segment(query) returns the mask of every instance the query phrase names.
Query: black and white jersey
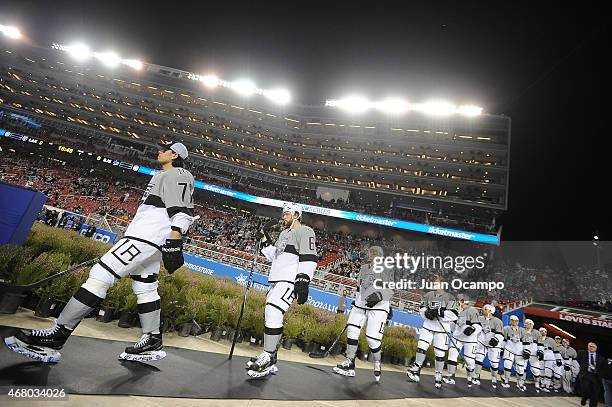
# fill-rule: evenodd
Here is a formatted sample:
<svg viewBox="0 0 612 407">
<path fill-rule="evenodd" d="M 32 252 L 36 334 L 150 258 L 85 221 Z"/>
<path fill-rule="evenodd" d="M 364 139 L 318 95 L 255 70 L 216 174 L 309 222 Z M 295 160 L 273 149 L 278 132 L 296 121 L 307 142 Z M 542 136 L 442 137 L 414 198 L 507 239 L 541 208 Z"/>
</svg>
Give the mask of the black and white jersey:
<svg viewBox="0 0 612 407">
<path fill-rule="evenodd" d="M 516 326 L 518 327 L 506 326 L 502 329 L 502 334 L 505 340 L 516 343 L 520 343 L 527 342 L 530 336 L 523 327 Z"/>
<path fill-rule="evenodd" d="M 361 300 L 365 301 L 368 296 L 378 291 L 382 296 L 382 301 L 389 301 L 393 295 L 393 290 L 386 288 L 375 287 L 374 281 L 379 280 L 382 282 L 389 282 L 394 281 L 394 273 L 393 269 L 388 269 L 385 267 L 381 273 L 375 273 L 371 265 L 369 264 L 363 264 L 360 269 L 359 280 L 359 284 L 357 296 L 357 300 Z"/>
<path fill-rule="evenodd" d="M 315 236 L 314 230 L 308 226 L 301 225 L 296 228 L 289 228 L 282 231 L 279 236 L 274 246 L 269 246 L 262 251 L 272 262 L 268 280 L 271 283 L 282 281 L 294 282 L 296 275 L 302 273 L 308 275 L 312 280 L 317 264 L 317 254 Z"/>
<path fill-rule="evenodd" d="M 480 324 L 480 316 L 477 310 L 474 307 L 470 306 L 464 309 L 459 312 L 459 316 L 456 322 L 457 327 L 464 327 L 470 325 L 476 324 Z"/>
<path fill-rule="evenodd" d="M 562 346 L 560 350 L 561 357 L 563 358 L 565 366 L 566 365 L 567 365 L 571 366 L 572 362 L 572 361 L 577 359 L 577 353 L 575 349 L 570 346 L 566 347 Z"/>
<path fill-rule="evenodd" d="M 433 332 L 447 333 L 450 332 L 451 327 L 451 323 L 457 320 L 459 314 L 456 308 L 456 302 L 451 294 L 439 291 L 430 291 L 423 295 L 420 312 L 424 319 L 423 328 L 427 329 Z M 438 319 L 432 320 L 425 317 L 425 311 L 428 309 L 434 309 L 439 311 L 443 315 Z"/>
<path fill-rule="evenodd" d="M 194 208 L 193 201 L 193 194 L 195 183 L 193 175 L 188 171 L 182 168 L 173 168 L 167 171 L 160 171 L 153 176 L 148 184 L 140 205 L 132 221 L 126 230 L 125 235 L 140 238 L 148 241 L 157 245 L 163 245 L 169 236 L 172 229 L 186 233 L 193 221 Z"/>
</svg>

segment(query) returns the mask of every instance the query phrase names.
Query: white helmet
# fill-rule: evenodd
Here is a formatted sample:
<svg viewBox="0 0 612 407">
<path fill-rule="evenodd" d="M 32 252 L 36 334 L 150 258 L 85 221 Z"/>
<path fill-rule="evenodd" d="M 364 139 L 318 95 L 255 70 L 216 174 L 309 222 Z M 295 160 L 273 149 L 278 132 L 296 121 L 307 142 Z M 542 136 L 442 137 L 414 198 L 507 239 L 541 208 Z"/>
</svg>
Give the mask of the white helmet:
<svg viewBox="0 0 612 407">
<path fill-rule="evenodd" d="M 495 307 L 494 306 L 490 304 L 487 304 L 483 306 L 483 310 L 487 311 L 487 310 L 491 312 L 492 313 L 496 312 L 495 311 Z"/>
<path fill-rule="evenodd" d="M 519 319 L 517 315 L 511 315 L 509 319 L 512 320 L 520 321 L 519 320 Z"/>
<path fill-rule="evenodd" d="M 547 332 L 546 328 L 542 327 L 538 329 L 540 330 L 539 331 L 541 335 L 546 336 Z"/>
<path fill-rule="evenodd" d="M 534 325 L 534 324 L 533 320 L 529 319 L 525 319 L 524 323 L 526 327 L 529 325 L 530 325 L 532 329 Z"/>
<path fill-rule="evenodd" d="M 298 214 L 298 218 L 302 218 L 302 206 L 298 204 L 294 203 L 286 203 L 283 207 L 282 213 L 289 212 L 295 217 L 296 212 Z"/>
</svg>

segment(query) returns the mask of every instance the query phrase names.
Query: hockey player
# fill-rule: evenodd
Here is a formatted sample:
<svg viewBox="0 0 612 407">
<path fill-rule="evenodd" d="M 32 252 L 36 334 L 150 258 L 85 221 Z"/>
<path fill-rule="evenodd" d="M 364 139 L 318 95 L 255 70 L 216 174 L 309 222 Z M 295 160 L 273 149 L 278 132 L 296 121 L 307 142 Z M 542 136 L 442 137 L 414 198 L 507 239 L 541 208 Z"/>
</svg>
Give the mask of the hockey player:
<svg viewBox="0 0 612 407">
<path fill-rule="evenodd" d="M 483 315 L 479 316 L 482 330 L 478 337 L 478 345 L 476 355 L 475 377 L 472 384 L 480 385 L 480 372 L 481 372 L 485 355 L 488 357 L 490 364 L 492 387 L 496 389 L 497 383 L 497 371 L 499 366 L 500 354 L 503 347 L 503 328 L 502 321 L 493 315 L 495 311 L 495 307 L 490 304 L 486 304 L 483 308 Z"/>
<path fill-rule="evenodd" d="M 454 343 L 451 343 L 448 353 L 447 367 L 449 375 L 442 380 L 448 384 L 455 384 L 455 374 L 457 367 L 457 362 L 460 351 L 463 349 L 466 366 L 467 376 L 467 386 L 471 387 L 476 358 L 477 338 L 482 329 L 479 318 L 479 314 L 477 310 L 471 306 L 468 297 L 462 294 L 458 296 L 461 309 L 455 327 L 453 335 Z"/>
<path fill-rule="evenodd" d="M 41 330 L 21 330 L 13 337 L 6 338 L 5 342 L 14 351 L 44 362 L 58 362 L 61 356 L 58 352 L 83 318 L 102 302 L 111 286 L 121 278 L 128 276 L 132 279 L 132 287 L 137 299 L 137 307 L 143 334 L 139 341 L 125 349 L 120 358 L 144 361 L 164 358 L 165 353 L 162 349 L 162 337 L 160 331 L 160 298 L 157 291 L 160 263 L 162 259 L 168 272 L 173 274 L 184 262 L 182 251 L 182 237 L 193 221 L 193 201 L 194 179 L 191 173 L 183 168 L 183 162 L 188 156 L 187 148 L 181 143 L 160 147 L 157 160 L 163 169 L 152 177 L 147 187 L 140 206 L 122 238 L 93 266 L 86 281 L 65 306 L 52 328 Z"/>
<path fill-rule="evenodd" d="M 523 358 L 525 362 L 529 361 L 530 369 L 534 377 L 535 391 L 540 392 L 540 377 L 543 373 L 543 352 L 542 339 L 539 331 L 534 329 L 534 322 L 530 319 L 526 319 L 524 323 L 526 335 L 525 340 L 523 343 Z M 527 371 L 527 366 L 525 366 L 522 379 L 524 383 L 526 379 Z"/>
<path fill-rule="evenodd" d="M 562 366 L 561 356 L 559 352 L 560 350 L 553 338 L 547 337 L 547 330 L 543 327 L 539 329 L 543 348 L 543 354 L 542 358 L 543 366 L 543 374 L 540 378 L 541 380 L 540 387 L 542 391 L 549 392 L 552 390 L 552 383 L 555 371 L 557 366 Z"/>
<path fill-rule="evenodd" d="M 519 326 L 519 318 L 515 315 L 510 315 L 510 325 L 503 328 L 502 332 L 505 340 L 503 359 L 504 367 L 504 376 L 501 385 L 505 388 L 510 388 L 510 377 L 513 364 L 517 375 L 517 388 L 521 391 L 526 391 L 525 383 L 523 376 L 525 370 L 524 343 L 528 342 L 530 335 L 525 329 Z"/>
<path fill-rule="evenodd" d="M 555 357 L 555 362 L 553 366 L 553 390 L 558 393 L 562 387 L 562 383 L 565 370 L 564 369 L 564 363 L 562 353 L 565 349 L 562 343 L 562 338 L 558 335 L 554 337 L 555 344 L 553 348 L 553 353 Z"/>
<path fill-rule="evenodd" d="M 580 367 L 577 361 L 577 353 L 575 349 L 570 346 L 570 341 L 564 338 L 562 341 L 562 347 L 560 351 L 564 363 L 563 370 L 563 379 L 562 379 L 564 391 L 569 394 L 573 394 L 573 384 L 575 381 L 579 372 Z"/>
<path fill-rule="evenodd" d="M 455 302 L 451 295 L 440 290 L 428 292 L 424 295 L 421 306 L 420 313 L 424 320 L 422 328 L 419 331 L 419 337 L 417 345 L 417 349 L 414 363 L 407 371 L 407 375 L 409 379 L 415 382 L 420 382 L 420 372 L 426 357 L 426 353 L 430 345 L 433 345 L 435 357 L 435 388 L 441 388 L 442 384 L 442 371 L 444 367 L 444 357 L 449 347 L 450 324 L 458 319 L 459 314 L 455 306 Z"/>
<path fill-rule="evenodd" d="M 276 366 L 277 354 L 277 347 L 282 335 L 284 315 L 294 299 L 300 304 L 304 304 L 308 298 L 309 285 L 317 265 L 317 256 L 314 229 L 302 224 L 302 208 L 299 204 L 288 203 L 282 210 L 283 223 L 286 228 L 280 234 L 276 242 L 272 242 L 266 230 L 260 230 L 259 235 L 263 246 L 262 253 L 272 263 L 268 279 L 269 287 L 266 299 L 265 312 L 264 351 L 258 356 L 247 362 L 247 373 L 250 377 L 259 378 L 278 371 Z"/>
<path fill-rule="evenodd" d="M 393 294 L 391 289 L 377 289 L 374 285 L 374 279 L 380 279 L 384 281 L 392 281 L 393 271 L 385 269 L 384 273 L 374 273 L 372 265 L 373 259 L 383 257 L 383 249 L 378 246 L 371 246 L 366 252 L 368 263 L 361 266 L 358 291 L 347 321 L 347 341 L 346 360 L 332 369 L 337 374 L 351 377 L 355 376 L 355 358 L 361 329 L 367 322 L 366 336 L 370 352 L 374 360 L 374 376 L 377 383 L 380 379 L 381 371 L 381 344 L 384 330 L 390 310 L 390 305 L 389 301 Z"/>
</svg>

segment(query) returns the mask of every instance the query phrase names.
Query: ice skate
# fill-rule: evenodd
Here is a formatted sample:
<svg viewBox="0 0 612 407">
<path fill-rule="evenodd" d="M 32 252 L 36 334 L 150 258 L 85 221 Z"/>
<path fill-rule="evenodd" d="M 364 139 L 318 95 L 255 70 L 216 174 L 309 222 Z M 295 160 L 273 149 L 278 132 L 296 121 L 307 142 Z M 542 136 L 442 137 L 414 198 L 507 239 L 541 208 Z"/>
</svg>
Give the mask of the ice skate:
<svg viewBox="0 0 612 407">
<path fill-rule="evenodd" d="M 355 375 L 355 366 L 354 359 L 351 359 L 347 358 L 347 359 L 333 368 L 333 371 L 338 374 L 349 377 L 354 377 Z"/>
<path fill-rule="evenodd" d="M 140 340 L 132 346 L 126 347 L 125 351 L 119 355 L 119 359 L 124 360 L 144 362 L 163 359 L 166 355 L 166 352 L 161 349 L 163 347 L 161 334 L 144 333 Z"/>
<path fill-rule="evenodd" d="M 4 341 L 8 348 L 14 352 L 38 361 L 48 363 L 57 363 L 61 358 L 61 353 L 57 351 L 62 348 L 72 331 L 62 325 L 55 324 L 52 328 L 41 330 L 18 330 L 14 336 L 4 338 Z"/>
<path fill-rule="evenodd" d="M 253 361 L 248 361 L 252 363 L 248 366 L 247 374 L 252 378 L 261 378 L 266 376 L 270 374 L 275 374 L 278 370 L 276 363 L 277 359 L 276 354 L 271 354 L 265 351 L 264 351 Z"/>
</svg>

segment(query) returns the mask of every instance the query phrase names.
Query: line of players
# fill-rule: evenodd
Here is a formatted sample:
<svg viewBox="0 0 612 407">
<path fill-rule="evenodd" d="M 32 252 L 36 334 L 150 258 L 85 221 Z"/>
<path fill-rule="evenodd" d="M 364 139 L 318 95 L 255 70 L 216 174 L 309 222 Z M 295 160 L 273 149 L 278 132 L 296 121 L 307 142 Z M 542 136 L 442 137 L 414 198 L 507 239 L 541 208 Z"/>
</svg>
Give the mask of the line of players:
<svg viewBox="0 0 612 407">
<path fill-rule="evenodd" d="M 515 315 L 510 316 L 510 325 L 504 327 L 501 320 L 494 316 L 495 309 L 491 304 L 484 305 L 482 315 L 471 305 L 467 297 L 459 295 L 456 302 L 450 294 L 440 291 L 433 291 L 425 294 L 420 312 L 424 319 L 424 326 L 420 329 L 415 363 L 407 370 L 408 379 L 419 383 L 421 370 L 428 348 L 433 345 L 435 356 L 435 388 L 441 388 L 443 382 L 454 386 L 459 354 L 462 350 L 467 374 L 467 386 L 481 385 L 480 375 L 486 355 L 489 361 L 492 387 L 496 389 L 498 382 L 498 369 L 503 366 L 503 373 L 500 384 L 502 388 L 509 388 L 512 368 L 516 373 L 517 388 L 521 391 L 526 391 L 525 381 L 528 367 L 533 374 L 536 391 L 557 392 L 562 389 L 570 394 L 579 370 L 576 351 L 570 345 L 569 341 L 558 336 L 554 338 L 548 337 L 545 327 L 535 331 L 533 320 L 526 319 L 524 328 L 519 326 L 519 318 Z M 442 377 L 446 351 L 448 351 L 447 368 L 448 376 Z"/>
<path fill-rule="evenodd" d="M 517 373 L 517 389 L 525 392 L 527 369 L 534 375 L 535 390 L 547 392 L 563 390 L 570 393 L 579 371 L 576 351 L 570 345 L 569 341 L 558 336 L 549 338 L 545 327 L 535 331 L 533 320 L 525 319 L 525 328 L 519 326 L 519 318 L 515 315 L 510 316 L 510 325 L 504 327 L 502 321 L 494 316 L 495 308 L 489 304 L 484 306 L 481 313 L 471 305 L 468 297 L 460 294 L 456 300 L 446 292 L 440 290 L 425 293 L 419 314 L 425 319 L 419 334 L 415 361 L 407 372 L 408 378 L 415 382 L 420 382 L 420 372 L 430 346 L 434 347 L 435 361 L 435 388 L 441 388 L 443 383 L 454 385 L 459 356 L 461 352 L 467 373 L 467 386 L 481 385 L 480 375 L 485 357 L 489 359 L 492 387 L 509 388 L 512 369 Z M 355 376 L 355 357 L 360 330 L 366 325 L 366 337 L 374 362 L 374 375 L 377 383 L 381 377 L 380 349 L 387 315 L 390 311 L 389 302 L 392 292 L 374 287 L 373 280 L 377 278 L 392 278 L 392 272 L 388 276 L 373 273 L 371 263 L 376 256 L 381 256 L 383 252 L 379 246 L 372 246 L 366 252 L 367 263 L 361 266 L 358 291 L 347 324 L 347 359 L 332 369 L 335 373 L 350 377 Z M 502 379 L 498 381 L 498 371 L 499 367 L 503 368 Z M 448 375 L 442 375 L 446 361 Z"/>
</svg>

